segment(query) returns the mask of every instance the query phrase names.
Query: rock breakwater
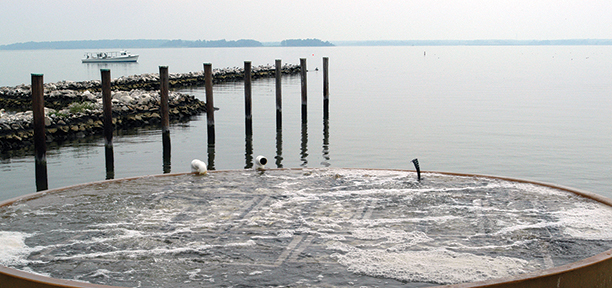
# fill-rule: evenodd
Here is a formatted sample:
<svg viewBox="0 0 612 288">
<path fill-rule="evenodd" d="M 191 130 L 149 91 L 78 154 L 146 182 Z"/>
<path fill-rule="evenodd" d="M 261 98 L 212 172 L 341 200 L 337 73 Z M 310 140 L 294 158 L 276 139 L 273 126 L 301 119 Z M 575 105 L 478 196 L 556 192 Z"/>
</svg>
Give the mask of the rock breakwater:
<svg viewBox="0 0 612 288">
<path fill-rule="evenodd" d="M 75 98 L 83 100 L 72 103 L 61 109 L 45 108 L 46 142 L 59 141 L 103 133 L 103 109 L 101 92 L 91 92 L 87 90 L 76 94 Z M 161 122 L 160 107 L 159 103 L 160 99 L 159 92 L 155 91 L 133 90 L 131 91 L 112 91 L 112 99 L 113 125 L 115 129 L 129 128 L 157 124 Z M 9 113 L 5 111 L 0 116 L 0 151 L 4 151 L 23 148 L 33 145 L 33 115 L 32 111 Z M 169 97 L 169 115 L 171 120 L 185 120 L 206 110 L 206 104 L 193 96 L 175 92 L 170 92 Z"/>
<path fill-rule="evenodd" d="M 61 109 L 70 103 L 84 101 L 80 98 L 82 92 L 86 90 L 92 92 L 101 91 L 101 80 L 90 80 L 88 81 L 62 81 L 54 83 L 48 83 L 44 84 L 45 96 L 45 106 L 54 109 Z M 0 107 L 13 110 L 24 111 L 30 110 L 32 106 L 30 85 L 23 84 L 13 87 L 0 87 Z M 124 76 L 111 80 L 111 90 L 131 91 L 135 89 L 148 91 L 159 89 L 160 81 L 158 72 L 148 74 Z M 169 74 L 169 84 L 170 88 L 176 88 L 200 85 L 204 85 L 204 71 L 196 71 L 198 72 L 178 73 L 173 73 Z M 239 81 L 244 79 L 244 69 L 237 67 L 230 68 L 214 69 L 212 74 L 213 78 L 213 83 L 219 83 L 235 81 Z M 251 79 L 275 77 L 275 67 L 271 65 L 256 66 L 252 68 Z M 286 64 L 281 68 L 281 73 L 287 75 L 298 74 L 300 70 L 300 65 Z"/>
</svg>

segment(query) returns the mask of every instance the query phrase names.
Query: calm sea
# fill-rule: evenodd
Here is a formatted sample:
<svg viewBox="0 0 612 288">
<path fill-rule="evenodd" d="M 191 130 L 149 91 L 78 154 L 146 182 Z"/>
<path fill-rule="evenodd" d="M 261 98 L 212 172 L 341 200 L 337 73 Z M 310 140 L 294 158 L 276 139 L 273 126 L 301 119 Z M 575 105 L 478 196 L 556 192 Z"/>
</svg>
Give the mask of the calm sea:
<svg viewBox="0 0 612 288">
<path fill-rule="evenodd" d="M 45 81 L 100 79 L 100 68 L 110 68 L 113 78 L 125 75 L 158 72 L 158 65 L 168 65 L 170 73 L 202 70 L 202 63 L 209 62 L 216 68 L 242 66 L 245 60 L 252 61 L 253 66 L 271 64 L 278 58 L 287 63 L 299 64 L 299 58 L 308 58 L 308 122 L 301 124 L 300 77 L 283 77 L 283 133 L 277 133 L 275 125 L 275 84 L 273 78 L 253 81 L 253 143 L 244 135 L 244 93 L 242 81 L 214 86 L 216 131 L 216 145 L 212 151 L 207 148 L 205 115 L 186 123 L 173 124 L 171 128 L 171 172 L 188 172 L 191 159 L 198 158 L 213 164 L 215 169 L 245 169 L 256 155 L 266 155 L 271 162 L 266 167 L 345 167 L 414 169 L 410 160 L 418 158 L 422 169 L 506 176 L 547 182 L 576 188 L 612 197 L 612 49 L 608 46 L 473 46 L 416 47 L 233 48 L 134 49 L 140 56 L 139 63 L 106 65 L 79 63 L 84 50 L 0 51 L 0 86 L 29 83 L 31 73 L 43 73 Z M 105 179 L 104 145 L 101 138 L 81 140 L 50 147 L 48 153 L 49 187 L 53 188 Z M 163 173 L 161 130 L 152 128 L 118 132 L 114 139 L 115 178 Z M 0 159 L 0 200 L 35 192 L 33 152 L 3 154 Z M 330 114 L 327 123 L 322 117 L 322 71 L 322 57 L 330 57 Z M 180 90 L 204 100 L 203 86 Z"/>
</svg>

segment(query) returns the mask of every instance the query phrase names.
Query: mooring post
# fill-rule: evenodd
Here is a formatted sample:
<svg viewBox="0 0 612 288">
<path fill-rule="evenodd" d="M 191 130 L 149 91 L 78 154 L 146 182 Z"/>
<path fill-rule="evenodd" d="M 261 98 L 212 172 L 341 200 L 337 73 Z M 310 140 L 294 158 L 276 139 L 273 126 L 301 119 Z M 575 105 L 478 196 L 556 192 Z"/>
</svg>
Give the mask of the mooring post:
<svg viewBox="0 0 612 288">
<path fill-rule="evenodd" d="M 163 163 L 163 173 L 171 173 L 171 146 L 169 126 L 169 81 L 168 66 L 159 66 L 160 80 L 160 109 L 161 119 L 162 137 L 163 153 L 162 157 Z"/>
<path fill-rule="evenodd" d="M 160 107 L 161 121 L 162 133 L 169 133 L 169 81 L 168 66 L 159 66 L 160 84 Z"/>
<path fill-rule="evenodd" d="M 207 123 L 208 145 L 214 145 L 215 141 L 215 132 L 214 109 L 213 92 L 212 85 L 213 87 L 212 74 L 212 63 L 204 63 L 205 85 L 206 100 L 207 118 Z"/>
<path fill-rule="evenodd" d="M 37 191 L 48 190 L 48 182 L 46 162 L 46 143 L 45 126 L 44 103 L 44 93 L 43 74 L 31 74 L 31 86 L 33 109 L 34 142 L 35 152 L 35 169 L 36 185 Z"/>
<path fill-rule="evenodd" d="M 102 94 L 103 100 L 104 129 L 105 145 L 108 146 L 112 146 L 113 131 L 112 114 L 111 84 L 110 73 L 110 69 L 101 69 Z"/>
<path fill-rule="evenodd" d="M 301 88 L 302 112 L 302 122 L 307 122 L 307 71 L 306 58 L 300 58 L 300 62 Z"/>
<path fill-rule="evenodd" d="M 323 110 L 324 118 L 328 119 L 329 113 L 329 86 L 328 69 L 328 65 L 329 61 L 328 57 L 323 57 Z"/>
<path fill-rule="evenodd" d="M 245 89 L 244 87 L 245 99 L 245 130 L 247 135 L 252 135 L 252 100 L 251 77 L 251 61 L 244 61 L 244 81 Z"/>
<path fill-rule="evenodd" d="M 101 69 L 101 78 L 103 105 L 104 128 L 105 148 L 106 180 L 114 179 L 114 157 L 112 140 L 113 136 L 112 110 L 111 87 L 111 78 L 109 69 Z"/>
<path fill-rule="evenodd" d="M 281 59 L 277 59 L 276 58 L 275 63 L 276 91 L 276 122 L 277 130 L 282 128 L 282 90 L 281 92 L 282 86 L 281 79 L 282 74 Z"/>
</svg>

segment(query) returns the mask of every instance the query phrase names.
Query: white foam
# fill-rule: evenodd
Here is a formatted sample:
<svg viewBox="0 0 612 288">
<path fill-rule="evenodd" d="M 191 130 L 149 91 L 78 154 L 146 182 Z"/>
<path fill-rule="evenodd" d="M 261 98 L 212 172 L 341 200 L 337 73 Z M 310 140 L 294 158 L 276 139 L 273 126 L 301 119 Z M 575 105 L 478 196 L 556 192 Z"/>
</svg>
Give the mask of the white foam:
<svg viewBox="0 0 612 288">
<path fill-rule="evenodd" d="M 6 231 L 0 231 L 0 264 L 5 266 L 18 265 L 23 263 L 26 257 L 30 254 L 31 250 L 25 243 L 25 239 L 31 236 L 31 234 L 24 233 L 20 232 Z"/>
<path fill-rule="evenodd" d="M 348 270 L 354 273 L 363 274 L 375 277 L 391 278 L 403 281 L 428 282 L 444 284 L 471 282 L 514 275 L 526 272 L 532 269 L 528 261 L 507 257 L 497 257 L 481 256 L 473 254 L 452 252 L 445 249 L 422 251 L 413 251 L 391 252 L 385 249 L 359 249 L 339 246 L 331 246 L 331 248 L 346 252 L 345 254 L 337 253 L 332 254 L 332 257 L 337 259 L 340 264 L 347 266 Z"/>
<path fill-rule="evenodd" d="M 228 243 L 221 246 L 226 247 L 246 247 L 255 246 L 256 244 L 256 242 L 252 240 L 247 240 L 246 242 Z"/>
<path fill-rule="evenodd" d="M 394 230 L 386 228 L 382 228 L 370 229 L 359 228 L 354 230 L 351 232 L 352 236 L 358 239 L 371 240 L 386 239 L 387 241 L 378 243 L 378 245 L 389 243 L 401 243 L 409 245 L 426 242 L 433 240 L 426 235 L 426 234 L 420 231 L 408 231 Z"/>
<path fill-rule="evenodd" d="M 612 240 L 612 230 L 609 228 L 612 227 L 612 208 L 595 203 L 576 203 L 576 207 L 566 210 L 553 212 L 552 214 L 559 218 L 558 226 L 563 227 L 564 232 L 574 238 L 589 240 Z"/>
<path fill-rule="evenodd" d="M 196 279 L 198 273 L 201 272 L 201 269 L 196 269 L 193 271 L 187 271 L 186 274 L 187 274 L 189 279 L 194 281 L 198 279 Z"/>
</svg>

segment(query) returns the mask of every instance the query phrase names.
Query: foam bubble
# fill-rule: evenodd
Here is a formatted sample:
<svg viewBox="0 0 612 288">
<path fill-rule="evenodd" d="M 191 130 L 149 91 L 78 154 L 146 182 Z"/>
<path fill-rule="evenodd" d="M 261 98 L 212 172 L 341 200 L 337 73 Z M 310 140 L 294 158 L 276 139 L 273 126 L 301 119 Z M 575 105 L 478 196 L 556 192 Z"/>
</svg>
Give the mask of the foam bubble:
<svg viewBox="0 0 612 288">
<path fill-rule="evenodd" d="M 23 263 L 26 257 L 30 254 L 31 250 L 25 243 L 25 239 L 31 236 L 31 234 L 24 233 L 20 232 L 6 231 L 0 231 L 0 243 L 2 243 L 2 249 L 0 249 L 0 264 L 5 266 L 18 265 Z"/>
</svg>

